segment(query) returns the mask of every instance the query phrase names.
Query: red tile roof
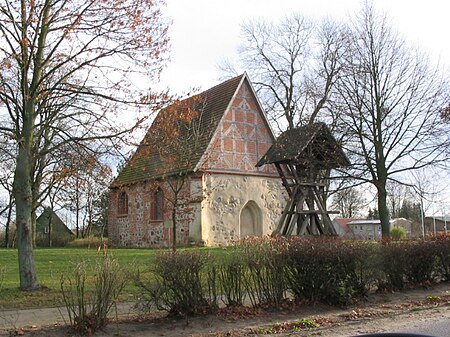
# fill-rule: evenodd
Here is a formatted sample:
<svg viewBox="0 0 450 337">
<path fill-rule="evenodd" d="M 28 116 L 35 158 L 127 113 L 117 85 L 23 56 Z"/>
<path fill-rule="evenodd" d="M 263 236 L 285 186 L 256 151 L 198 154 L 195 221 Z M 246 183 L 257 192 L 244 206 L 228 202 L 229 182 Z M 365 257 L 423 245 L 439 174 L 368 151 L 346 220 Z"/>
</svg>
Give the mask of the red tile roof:
<svg viewBox="0 0 450 337">
<path fill-rule="evenodd" d="M 360 220 L 357 218 L 334 218 L 333 221 L 334 222 L 338 224 L 341 229 L 345 232 L 348 232 L 349 230 L 348 223 L 356 220 Z"/>
</svg>

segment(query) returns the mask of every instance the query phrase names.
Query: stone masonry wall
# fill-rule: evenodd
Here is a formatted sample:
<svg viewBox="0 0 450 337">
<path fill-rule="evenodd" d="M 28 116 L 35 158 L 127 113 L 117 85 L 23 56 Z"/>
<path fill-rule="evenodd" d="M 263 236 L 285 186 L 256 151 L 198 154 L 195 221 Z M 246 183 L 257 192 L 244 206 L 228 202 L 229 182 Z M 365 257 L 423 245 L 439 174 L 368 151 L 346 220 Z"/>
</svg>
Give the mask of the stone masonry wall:
<svg viewBox="0 0 450 337">
<path fill-rule="evenodd" d="M 164 216 L 163 221 L 155 221 L 150 219 L 152 198 L 155 190 L 155 183 L 144 182 L 124 187 L 121 189 L 114 189 L 110 191 L 110 208 L 108 218 L 108 231 L 110 244 L 114 246 L 127 247 L 166 247 L 171 245 L 172 239 L 171 210 L 170 204 L 166 201 L 164 203 Z M 189 183 L 187 183 L 181 199 L 181 209 L 178 214 L 177 227 L 177 243 L 186 244 L 189 236 L 189 226 L 192 221 L 190 213 L 189 192 Z M 117 214 L 117 210 L 118 196 L 121 191 L 125 191 L 128 196 L 128 214 L 124 215 Z"/>
<path fill-rule="evenodd" d="M 226 245 L 241 238 L 240 229 L 240 215 L 243 209 L 248 202 L 253 201 L 259 208 L 261 216 L 262 235 L 270 235 L 276 227 L 284 207 L 287 196 L 279 178 L 214 174 L 204 176 L 204 182 L 210 192 L 203 202 L 202 224 L 203 232 L 203 239 L 207 245 Z"/>
</svg>

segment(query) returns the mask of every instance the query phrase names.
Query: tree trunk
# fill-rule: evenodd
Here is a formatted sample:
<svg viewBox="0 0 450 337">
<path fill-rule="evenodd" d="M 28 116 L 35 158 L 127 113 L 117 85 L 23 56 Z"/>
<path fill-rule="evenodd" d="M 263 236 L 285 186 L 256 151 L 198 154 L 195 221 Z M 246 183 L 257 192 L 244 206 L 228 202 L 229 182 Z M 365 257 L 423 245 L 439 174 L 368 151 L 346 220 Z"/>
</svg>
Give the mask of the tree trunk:
<svg viewBox="0 0 450 337">
<path fill-rule="evenodd" d="M 51 249 L 52 245 L 52 224 L 53 206 L 51 209 L 52 211 L 49 216 L 48 223 L 48 245 Z"/>
<path fill-rule="evenodd" d="M 384 238 L 386 238 L 390 237 L 390 226 L 389 211 L 388 207 L 387 198 L 386 184 L 382 182 L 378 184 L 377 189 L 377 197 L 379 217 L 381 222 L 382 236 Z"/>
<path fill-rule="evenodd" d="M 32 238 L 32 242 L 33 248 L 36 248 L 36 222 L 37 218 L 36 213 L 36 203 L 33 197 L 31 216 L 31 226 Z"/>
<path fill-rule="evenodd" d="M 10 222 L 9 220 L 10 216 L 10 211 L 8 211 L 8 219 L 5 226 L 5 230 L 4 245 L 5 248 L 9 248 L 9 240 Z"/>
<path fill-rule="evenodd" d="M 20 290 L 35 290 L 39 288 L 35 265 L 33 255 L 32 220 L 33 203 L 32 202 L 32 190 L 30 174 L 31 168 L 31 153 L 28 141 L 24 141 L 19 144 L 19 148 L 13 186 L 14 186 L 14 193 L 16 204 L 16 215 L 17 239 L 19 266 Z"/>
<path fill-rule="evenodd" d="M 177 209 L 176 211 L 177 205 L 177 199 L 176 197 L 175 202 L 172 211 L 172 249 L 174 253 L 176 250 L 176 229 L 177 225 L 176 221 L 176 217 Z"/>
</svg>

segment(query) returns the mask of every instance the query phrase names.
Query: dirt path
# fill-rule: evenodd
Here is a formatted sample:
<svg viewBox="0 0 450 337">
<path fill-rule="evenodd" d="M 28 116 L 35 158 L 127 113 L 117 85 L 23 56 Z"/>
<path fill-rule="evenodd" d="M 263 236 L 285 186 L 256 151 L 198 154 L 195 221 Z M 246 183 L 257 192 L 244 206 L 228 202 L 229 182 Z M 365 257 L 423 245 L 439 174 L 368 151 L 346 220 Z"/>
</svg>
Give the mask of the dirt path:
<svg viewBox="0 0 450 337">
<path fill-rule="evenodd" d="M 305 336 L 338 337 L 351 336 L 365 332 L 381 332 L 394 329 L 398 331 L 405 331 L 422 320 L 437 319 L 450 319 L 450 283 L 444 283 L 428 289 L 418 289 L 401 292 L 376 294 L 369 296 L 368 300 L 344 309 L 320 305 L 305 305 L 280 311 L 270 311 L 247 309 L 221 311 L 220 315 L 214 315 L 193 318 L 188 321 L 180 319 L 173 319 L 161 317 L 137 317 L 130 311 L 122 313 L 120 321 L 112 323 L 103 331 L 94 335 L 100 337 L 112 336 L 131 337 L 187 336 L 196 337 L 225 337 L 262 336 L 276 334 L 280 336 Z M 47 316 L 47 322 L 42 317 L 42 324 L 33 324 L 17 325 L 0 327 L 0 336 L 8 336 L 21 335 L 33 337 L 43 337 L 70 336 L 75 335 L 59 322 L 55 325 L 48 325 L 48 319 L 52 318 Z"/>
</svg>

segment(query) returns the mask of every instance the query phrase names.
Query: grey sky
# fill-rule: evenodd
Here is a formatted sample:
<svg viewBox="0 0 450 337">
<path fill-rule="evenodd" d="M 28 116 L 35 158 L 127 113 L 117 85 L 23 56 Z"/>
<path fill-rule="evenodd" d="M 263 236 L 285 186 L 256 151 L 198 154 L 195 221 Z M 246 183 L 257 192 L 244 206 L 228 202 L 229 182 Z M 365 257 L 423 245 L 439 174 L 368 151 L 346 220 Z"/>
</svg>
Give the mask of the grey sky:
<svg viewBox="0 0 450 337">
<path fill-rule="evenodd" d="M 163 75 L 163 85 L 179 93 L 197 87 L 205 89 L 218 83 L 219 72 L 217 65 L 223 58 L 234 59 L 237 55 L 237 47 L 240 42 L 240 24 L 245 20 L 261 18 L 274 21 L 294 13 L 300 13 L 311 18 L 319 18 L 327 16 L 338 19 L 345 19 L 360 9 L 362 1 L 356 0 L 228 0 L 224 1 L 212 0 L 167 0 L 167 6 L 164 10 L 173 21 L 170 33 L 172 47 L 171 62 Z M 386 12 L 394 27 L 412 44 L 418 45 L 424 52 L 429 53 L 433 60 L 450 65 L 450 52 L 448 16 L 450 4 L 447 0 L 373 0 L 376 9 Z"/>
</svg>

